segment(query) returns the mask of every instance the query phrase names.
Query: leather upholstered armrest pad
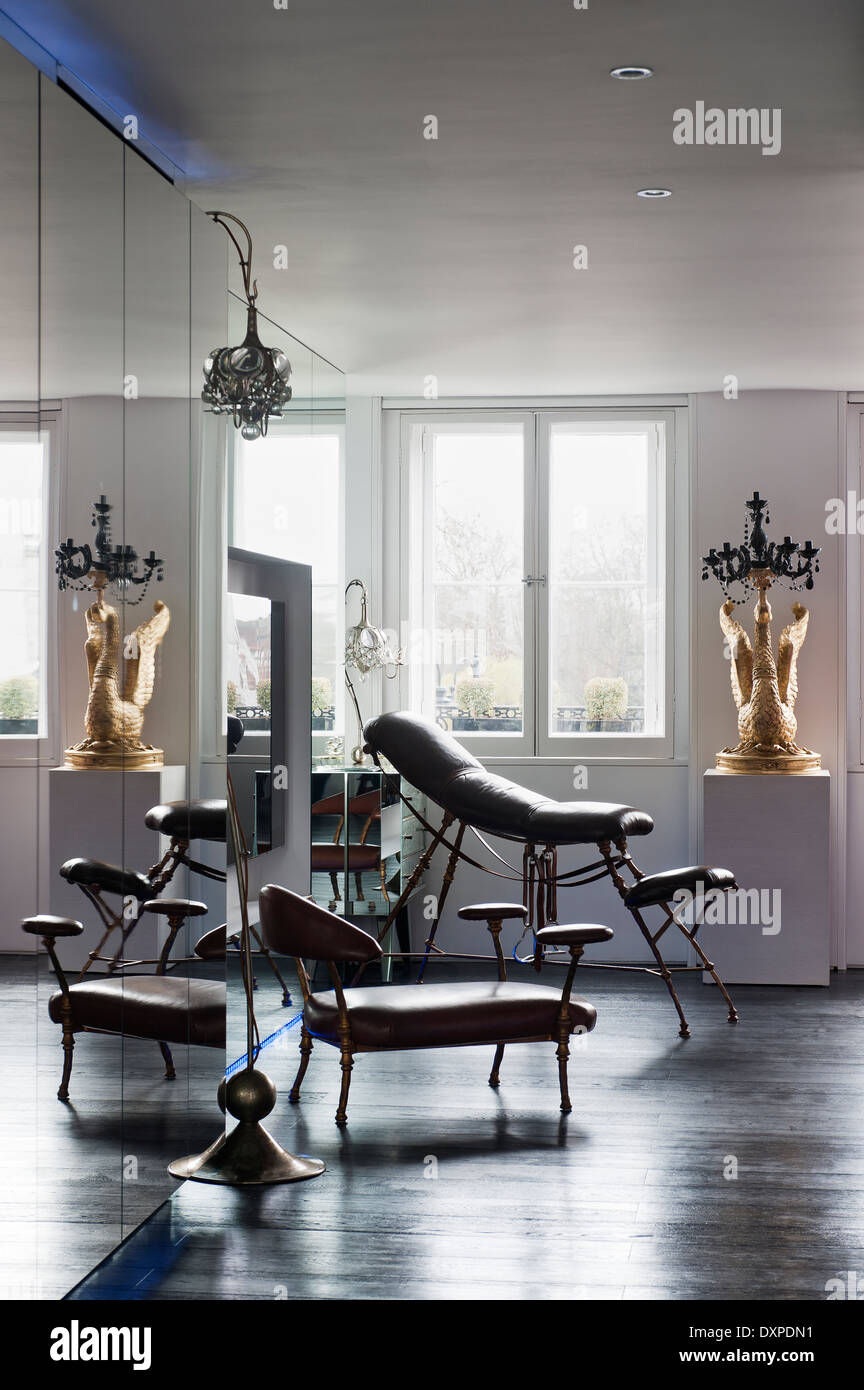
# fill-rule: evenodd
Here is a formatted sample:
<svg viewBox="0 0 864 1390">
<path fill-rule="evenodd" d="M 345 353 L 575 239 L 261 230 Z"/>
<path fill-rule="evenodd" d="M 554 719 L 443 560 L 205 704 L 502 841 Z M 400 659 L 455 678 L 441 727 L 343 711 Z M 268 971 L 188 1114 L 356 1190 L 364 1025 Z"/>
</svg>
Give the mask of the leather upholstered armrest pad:
<svg viewBox="0 0 864 1390">
<path fill-rule="evenodd" d="M 58 916 L 46 915 L 38 915 L 22 921 L 22 930 L 30 935 L 61 937 L 71 937 L 80 935 L 84 929 L 83 924 L 77 920 Z"/>
<path fill-rule="evenodd" d="M 625 906 L 639 908 L 645 906 L 669 903 L 677 892 L 683 891 L 698 896 L 710 890 L 726 891 L 736 887 L 734 872 L 727 869 L 702 865 L 696 865 L 673 869 L 645 876 L 630 888 L 624 899 Z"/>
<path fill-rule="evenodd" d="M 540 943 L 551 946 L 568 945 L 586 945 L 611 940 L 614 934 L 613 929 L 604 925 L 586 924 L 562 925 L 552 924 L 537 931 L 536 938 Z"/>
</svg>

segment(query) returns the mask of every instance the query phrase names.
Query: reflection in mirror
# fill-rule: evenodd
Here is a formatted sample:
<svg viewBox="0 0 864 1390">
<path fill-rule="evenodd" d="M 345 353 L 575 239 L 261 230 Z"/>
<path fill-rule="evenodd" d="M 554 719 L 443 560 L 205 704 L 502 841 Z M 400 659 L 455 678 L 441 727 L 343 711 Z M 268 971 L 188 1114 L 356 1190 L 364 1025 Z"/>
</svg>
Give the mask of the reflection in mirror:
<svg viewBox="0 0 864 1390">
<path fill-rule="evenodd" d="M 0 778 L 9 815 L 2 837 L 8 917 L 28 921 L 1 948 L 18 954 L 29 987 L 26 1011 L 15 1019 L 5 1010 L 20 1056 L 18 1154 L 30 1153 L 14 1202 L 20 1219 L 26 1210 L 30 1239 L 14 1241 L 20 1296 L 61 1297 L 174 1189 L 166 1164 L 210 1139 L 217 1114 L 214 1092 L 224 1069 L 225 842 L 224 746 L 203 733 L 197 628 L 214 630 L 221 602 L 221 571 L 202 585 L 198 479 L 224 479 L 221 433 L 200 427 L 198 350 L 203 354 L 225 317 L 225 263 L 218 230 L 201 224 L 184 198 L 80 104 L 0 44 L 0 273 L 14 277 L 3 293 L 10 329 L 0 350 L 0 526 L 4 531 L 0 599 L 5 652 L 16 670 L 0 671 Z M 71 535 L 80 546 L 94 538 L 89 526 L 93 500 L 105 495 L 112 505 L 112 544 L 156 551 L 164 560 L 165 583 L 153 588 L 171 609 L 171 623 L 142 688 L 102 671 L 107 702 L 147 703 L 144 738 L 165 753 L 137 771 L 123 765 L 64 766 L 63 750 L 78 741 L 100 664 L 84 614 L 98 599 L 84 587 L 58 592 L 51 551 Z M 108 597 L 124 662 L 140 673 L 149 656 L 130 642 L 156 594 L 136 608 L 137 590 L 121 588 Z M 49 931 L 41 913 L 64 919 Z"/>
<path fill-rule="evenodd" d="M 147 595 L 148 612 L 156 597 L 169 605 L 172 623 L 156 656 L 154 693 L 146 714 L 146 739 L 164 750 L 164 765 L 148 792 L 149 807 L 127 819 L 126 864 L 139 870 L 159 863 L 185 840 L 189 847 L 173 869 L 173 858 L 153 878 L 159 897 L 147 903 L 132 936 L 131 956 L 166 960 L 159 1001 L 175 1003 L 183 1015 L 177 1037 L 167 1040 L 176 1081 L 154 1088 L 152 1042 L 125 1039 L 123 1054 L 125 1134 L 140 1133 L 137 1143 L 147 1158 L 147 1179 L 123 1186 L 123 1230 L 126 1235 L 175 1189 L 166 1165 L 175 1158 L 209 1143 L 218 1114 L 214 1100 L 223 1061 L 222 1030 L 207 1022 L 207 1009 L 224 997 L 224 946 L 218 934 L 225 920 L 224 817 L 202 805 L 200 750 L 195 724 L 197 665 L 193 644 L 194 621 L 199 592 L 192 541 L 197 532 L 195 464 L 190 448 L 192 417 L 203 410 L 197 396 L 199 364 L 190 355 L 191 294 L 190 203 L 127 145 L 124 168 L 124 347 L 123 367 L 125 524 L 129 543 L 155 547 L 164 560 L 165 578 L 157 595 Z M 208 286 L 216 308 L 225 290 L 221 276 Z M 128 773 L 123 794 L 127 805 L 141 775 Z M 136 610 L 128 607 L 126 632 L 137 625 Z M 153 808 L 179 802 L 182 809 L 163 813 Z M 152 972 L 153 966 L 130 967 L 130 976 Z M 187 905 L 172 917 L 174 901 Z M 144 858 L 142 835 L 151 841 Z"/>
<path fill-rule="evenodd" d="M 272 683 L 272 605 L 269 599 L 259 595 L 228 593 L 226 607 L 227 626 L 226 637 L 227 709 L 242 725 L 242 751 L 229 756 L 239 815 L 248 851 L 253 857 L 273 849 L 273 807 L 272 786 L 273 764 L 271 711 Z M 250 765 L 247 760 L 253 753 L 258 765 Z"/>
<path fill-rule="evenodd" d="M 43 1269 L 54 1268 L 67 1289 L 123 1236 L 123 1038 L 83 1034 L 69 994 L 92 953 L 112 954 L 122 935 L 123 881 L 102 882 L 109 931 L 94 898 L 59 872 L 63 866 L 80 859 L 145 870 L 126 838 L 134 808 L 123 800 L 123 771 L 74 771 L 64 767 L 64 749 L 82 740 L 90 689 L 85 611 L 97 596 L 86 590 L 59 591 L 50 556 L 57 545 L 72 536 L 78 544 L 90 540 L 92 503 L 103 494 L 114 504 L 115 540 L 123 538 L 123 145 L 64 92 L 43 77 L 40 86 L 40 404 L 43 432 L 49 443 L 50 522 L 43 573 L 47 633 L 59 667 L 47 700 L 47 737 L 41 748 L 40 795 L 43 801 L 43 866 L 39 910 L 82 924 L 81 934 L 57 938 L 56 962 L 41 978 L 36 1021 L 44 1045 L 46 1066 L 36 1094 L 40 1155 L 46 1171 L 64 1176 L 51 1190 L 50 1217 L 62 1225 L 78 1216 L 72 1195 L 99 1184 L 100 1200 L 85 1234 L 63 1240 L 63 1260 L 52 1260 L 47 1221 L 40 1256 Z M 86 981 L 107 979 L 107 962 L 92 961 Z M 123 604 L 115 592 L 108 600 L 120 615 Z M 84 1131 L 76 1121 L 78 1114 L 89 1117 Z"/>
<path fill-rule="evenodd" d="M 45 956 L 36 954 L 37 941 L 21 932 L 20 922 L 37 909 L 39 878 L 39 723 L 45 724 L 48 680 L 45 668 L 43 564 L 48 502 L 45 480 L 48 453 L 40 438 L 38 412 L 38 79 L 34 68 L 0 40 L 0 290 L 4 330 L 0 338 L 0 631 L 4 637 L 0 646 L 0 860 L 5 910 L 0 921 L 0 994 L 4 1067 L 3 1123 L 0 1127 L 0 1162 L 7 1177 L 7 1199 L 0 1214 L 0 1298 L 26 1300 L 48 1295 L 57 1282 L 48 1274 L 40 1288 L 40 1214 L 44 1214 L 42 1180 L 55 1184 L 63 1175 L 44 1171 L 34 1124 L 42 1038 L 38 1015 L 39 980 L 47 976 Z"/>
<path fill-rule="evenodd" d="M 309 693 L 314 754 L 343 747 L 346 717 L 343 666 L 344 628 L 345 423 L 343 374 L 274 324 L 269 331 L 282 343 L 292 360 L 294 395 L 281 420 L 270 423 L 267 438 L 251 442 L 234 439 L 230 497 L 232 543 L 250 550 L 312 567 L 312 676 Z"/>
</svg>

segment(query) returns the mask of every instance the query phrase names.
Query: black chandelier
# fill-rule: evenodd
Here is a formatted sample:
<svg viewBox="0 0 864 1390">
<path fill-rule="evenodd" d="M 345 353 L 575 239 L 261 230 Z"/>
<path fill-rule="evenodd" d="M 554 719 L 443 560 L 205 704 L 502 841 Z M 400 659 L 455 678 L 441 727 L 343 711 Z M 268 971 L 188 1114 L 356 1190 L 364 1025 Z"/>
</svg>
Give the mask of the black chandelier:
<svg viewBox="0 0 864 1390">
<path fill-rule="evenodd" d="M 703 559 L 702 580 L 708 579 L 710 571 L 720 583 L 727 598 L 731 598 L 729 584 L 743 584 L 743 597 L 734 601 L 743 604 L 748 594 L 761 585 L 756 580 L 765 579 L 772 583 L 778 581 L 793 590 L 813 589 L 814 574 L 819 572 L 819 556 L 821 549 L 808 540 L 802 545 L 787 535 L 782 542 L 768 541 L 764 526 L 770 522 L 767 500 L 761 498 L 757 490 L 746 504 L 747 515 L 743 544 L 733 548 L 727 540 L 719 552 L 713 547 Z"/>
<path fill-rule="evenodd" d="M 265 347 L 260 340 L 257 328 L 257 282 L 251 279 L 252 241 L 248 229 L 236 216 L 219 211 L 211 211 L 207 215 L 224 227 L 238 253 L 247 304 L 247 332 L 241 346 L 214 348 L 204 362 L 205 385 L 201 398 L 214 414 L 230 413 L 243 438 L 253 440 L 267 434 L 269 418 L 281 418 L 283 406 L 291 399 L 292 390 L 288 382 L 291 372 L 290 362 L 282 349 Z M 235 223 L 245 236 L 247 245 L 245 254 L 228 221 Z"/>
<path fill-rule="evenodd" d="M 120 591 L 126 603 L 134 605 L 141 602 L 154 575 L 160 583 L 163 578 L 163 562 L 152 549 L 147 557 L 140 557 L 130 545 L 111 545 L 110 522 L 111 507 L 104 494 L 93 505 L 91 524 L 96 530 L 96 536 L 92 546 L 87 544 L 76 545 L 71 537 L 60 544 L 55 553 L 59 590 L 93 588 L 101 590 L 109 583 Z M 137 598 L 128 598 L 129 591 L 140 588 Z"/>
</svg>

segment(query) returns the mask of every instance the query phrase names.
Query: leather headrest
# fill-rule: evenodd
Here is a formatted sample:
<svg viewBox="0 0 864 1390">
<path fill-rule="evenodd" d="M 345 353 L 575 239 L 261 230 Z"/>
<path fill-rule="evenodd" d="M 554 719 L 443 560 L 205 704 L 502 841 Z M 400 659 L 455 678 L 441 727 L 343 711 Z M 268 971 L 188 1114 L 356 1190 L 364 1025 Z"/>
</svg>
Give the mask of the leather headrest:
<svg viewBox="0 0 864 1390">
<path fill-rule="evenodd" d="M 370 750 L 384 756 L 411 784 L 440 804 L 447 785 L 454 776 L 469 769 L 483 770 L 481 763 L 435 723 L 409 712 L 393 712 L 378 716 L 365 726 L 364 737 Z"/>
</svg>

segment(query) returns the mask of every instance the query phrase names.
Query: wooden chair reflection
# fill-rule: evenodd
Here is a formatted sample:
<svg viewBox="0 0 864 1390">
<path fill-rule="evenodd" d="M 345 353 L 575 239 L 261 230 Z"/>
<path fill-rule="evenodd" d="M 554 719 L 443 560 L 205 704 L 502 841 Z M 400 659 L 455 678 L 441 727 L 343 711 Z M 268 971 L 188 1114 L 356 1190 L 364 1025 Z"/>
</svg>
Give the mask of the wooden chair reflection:
<svg viewBox="0 0 864 1390">
<path fill-rule="evenodd" d="M 187 919 L 201 917 L 208 911 L 204 903 L 179 899 L 161 899 L 148 902 L 143 910 L 166 917 L 167 935 L 158 959 L 119 961 L 115 974 L 81 979 L 70 985 L 56 953 L 56 940 L 79 937 L 85 929 L 79 920 L 41 914 L 22 921 L 23 932 L 40 937 L 51 961 L 58 987 L 49 999 L 49 1017 L 61 1026 L 64 1061 L 58 1099 L 67 1101 L 76 1035 L 82 1031 L 157 1041 L 164 1062 L 166 1080 L 176 1079 L 170 1043 L 225 1048 L 226 984 L 221 981 L 168 975 L 168 967 L 193 962 L 225 960 L 225 926 L 210 930 L 194 945 L 195 956 L 169 959 L 176 938 Z M 124 973 L 148 965 L 156 965 L 155 974 Z"/>
<path fill-rule="evenodd" d="M 311 810 L 312 817 L 337 817 L 337 825 L 331 841 L 313 842 L 311 849 L 311 871 L 329 873 L 332 890 L 330 910 L 335 912 L 337 903 L 343 900 L 339 882 L 339 873 L 354 873 L 357 901 L 364 902 L 363 873 L 378 872 L 382 896 L 389 907 L 390 901 L 387 885 L 386 862 L 381 856 L 380 835 L 378 844 L 369 842 L 368 837 L 373 825 L 381 825 L 381 790 L 374 789 L 347 800 L 341 792 L 323 798 L 313 804 Z M 363 818 L 363 823 L 358 840 L 350 841 L 351 817 Z"/>
</svg>

